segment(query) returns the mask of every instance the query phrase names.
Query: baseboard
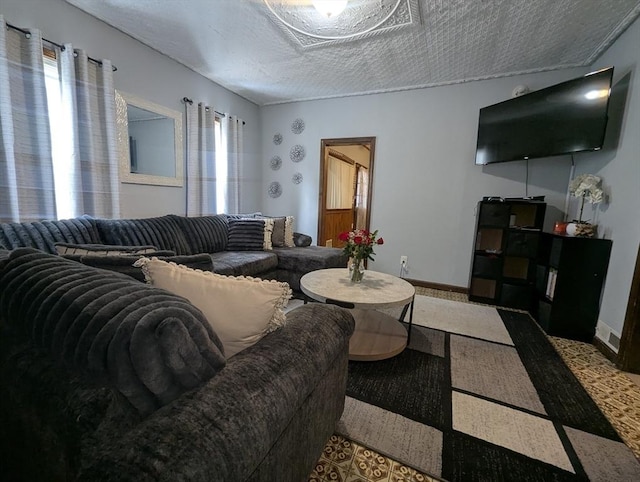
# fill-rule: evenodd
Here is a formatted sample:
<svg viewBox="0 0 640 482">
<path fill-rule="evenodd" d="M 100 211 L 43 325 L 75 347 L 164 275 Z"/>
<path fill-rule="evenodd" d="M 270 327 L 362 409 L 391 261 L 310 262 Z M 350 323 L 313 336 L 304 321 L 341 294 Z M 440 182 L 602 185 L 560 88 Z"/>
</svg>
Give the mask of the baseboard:
<svg viewBox="0 0 640 482">
<path fill-rule="evenodd" d="M 606 343 L 596 336 L 594 336 L 592 344 L 610 361 L 615 364 L 617 359 L 617 353 L 610 348 Z"/>
<path fill-rule="evenodd" d="M 459 293 L 468 294 L 468 288 L 458 286 L 443 284 L 424 281 L 405 278 L 403 278 L 414 286 L 433 289 L 444 291 L 455 292 Z"/>
</svg>

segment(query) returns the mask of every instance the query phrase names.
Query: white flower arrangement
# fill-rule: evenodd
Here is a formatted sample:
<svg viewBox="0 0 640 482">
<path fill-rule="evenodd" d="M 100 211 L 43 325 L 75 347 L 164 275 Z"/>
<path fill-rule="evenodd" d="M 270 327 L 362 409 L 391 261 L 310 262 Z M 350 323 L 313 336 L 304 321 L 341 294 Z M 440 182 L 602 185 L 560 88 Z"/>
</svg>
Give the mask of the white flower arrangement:
<svg viewBox="0 0 640 482">
<path fill-rule="evenodd" d="M 570 194 L 581 199 L 581 205 L 578 223 L 582 223 L 582 216 L 585 200 L 592 204 L 598 204 L 604 201 L 604 192 L 601 186 L 602 180 L 601 178 L 592 174 L 583 174 L 574 178 L 569 185 L 569 190 Z"/>
</svg>

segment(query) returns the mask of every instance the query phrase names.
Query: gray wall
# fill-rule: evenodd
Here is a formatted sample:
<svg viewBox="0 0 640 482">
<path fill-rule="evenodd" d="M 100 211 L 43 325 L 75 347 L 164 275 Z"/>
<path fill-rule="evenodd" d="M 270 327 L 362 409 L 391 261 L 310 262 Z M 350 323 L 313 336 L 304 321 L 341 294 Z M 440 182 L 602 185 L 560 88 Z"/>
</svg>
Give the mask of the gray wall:
<svg viewBox="0 0 640 482">
<path fill-rule="evenodd" d="M 181 112 L 185 110 L 181 100 L 184 96 L 213 106 L 218 112 L 227 112 L 237 115 L 245 121 L 245 163 L 243 173 L 244 182 L 241 188 L 243 211 L 254 211 L 260 208 L 260 185 L 261 181 L 259 109 L 256 105 L 206 79 L 200 75 L 89 15 L 61 0 L 1 0 L 0 12 L 8 23 L 21 27 L 39 28 L 45 38 L 58 43 L 72 43 L 75 48 L 83 48 L 90 57 L 110 59 L 118 69 L 114 74 L 114 82 L 117 89 Z M 184 188 L 123 184 L 121 188 L 122 217 L 145 217 L 171 213 L 184 214 L 186 210 L 186 194 Z"/>
<path fill-rule="evenodd" d="M 636 68 L 640 53 L 638 36 L 640 22 L 636 22 L 593 67 L 536 74 L 403 92 L 274 105 L 261 108 L 263 134 L 262 145 L 264 164 L 263 211 L 272 214 L 293 214 L 296 219 L 295 229 L 317 237 L 320 140 L 326 138 L 377 136 L 373 173 L 374 181 L 371 228 L 378 229 L 385 240 L 369 268 L 393 274 L 399 273 L 401 255 L 408 255 L 409 278 L 464 287 L 468 286 L 477 202 L 484 196 L 510 197 L 544 195 L 548 203 L 545 230 L 551 230 L 555 220 L 563 217 L 571 164 L 571 156 L 530 160 L 527 180 L 526 162 L 522 161 L 480 167 L 474 165 L 478 108 L 511 98 L 513 88 L 524 83 L 534 91 L 609 65 L 616 65 L 616 79 L 631 72 L 631 86 L 626 103 L 622 139 L 618 150 L 575 154 L 576 173 L 591 172 L 602 175 L 611 192 L 611 203 L 601 208 L 597 221 L 600 225 L 600 234 L 613 239 L 613 253 L 599 319 L 617 333 L 621 333 L 640 233 L 637 214 L 640 210 L 639 140 L 640 136 L 640 90 Z M 306 147 L 306 158 L 295 164 L 289 160 L 289 149 L 297 143 Z M 274 200 L 267 195 L 267 186 L 274 181 L 282 183 L 283 194 Z M 299 136 L 291 132 L 291 122 L 298 117 L 304 120 L 306 128 Z M 283 158 L 283 167 L 277 171 L 270 170 L 269 161 L 274 154 Z M 290 177 L 299 171 L 305 180 L 294 186 Z M 274 133 L 282 133 L 284 140 L 279 146 L 272 142 Z M 570 219 L 576 215 L 573 203 L 568 211 Z"/>
<path fill-rule="evenodd" d="M 610 197 L 609 203 L 593 214 L 599 227 L 599 234 L 613 240 L 612 252 L 600 315 L 599 336 L 607 341 L 609 329 L 619 336 L 622 330 L 640 238 L 640 73 L 637 68 L 640 61 L 640 21 L 636 21 L 595 64 L 595 69 L 615 65 L 611 104 L 609 129 L 613 132 L 620 130 L 619 146 L 605 143 L 605 147 L 602 151 L 584 154 L 576 164 L 576 174 L 593 173 L 602 177 L 605 188 Z M 616 121 L 620 111 L 624 112 L 619 126 Z"/>
<path fill-rule="evenodd" d="M 480 167 L 474 164 L 478 113 L 478 108 L 510 98 L 514 87 L 521 84 L 537 89 L 583 74 L 584 70 L 565 71 L 401 92 L 268 106 L 261 109 L 263 130 L 264 184 L 277 181 L 283 185 L 283 195 L 275 200 L 264 194 L 263 210 L 271 214 L 286 213 L 295 215 L 297 230 L 317 236 L 320 139 L 325 138 L 376 136 L 376 146 L 373 170 L 373 200 L 371 210 L 371 229 L 378 229 L 386 244 L 376 249 L 376 261 L 369 266 L 373 269 L 394 274 L 399 273 L 401 255 L 408 255 L 409 278 L 464 287 L 468 284 L 477 202 L 484 196 L 510 197 L 544 195 L 550 204 L 549 228 L 563 209 L 570 168 L 570 156 L 529 161 L 529 183 L 525 188 L 526 162 L 522 161 Z M 307 155 L 301 163 L 292 163 L 289 158 L 289 150 L 295 142 L 305 147 Z M 290 125 L 297 116 L 305 120 L 306 130 L 297 136 L 291 132 Z M 273 172 L 267 162 L 274 154 L 283 158 L 283 167 Z M 291 181 L 292 172 L 302 172 L 304 182 L 295 186 Z M 283 135 L 283 143 L 277 147 L 271 140 L 276 131 Z"/>
</svg>

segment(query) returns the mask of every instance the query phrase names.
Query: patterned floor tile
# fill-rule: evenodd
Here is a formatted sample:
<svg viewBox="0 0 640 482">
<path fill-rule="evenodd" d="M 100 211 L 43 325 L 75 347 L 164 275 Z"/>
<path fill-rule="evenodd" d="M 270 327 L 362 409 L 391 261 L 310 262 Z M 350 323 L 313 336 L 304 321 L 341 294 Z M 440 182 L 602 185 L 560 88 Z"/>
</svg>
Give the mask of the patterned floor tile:
<svg viewBox="0 0 640 482">
<path fill-rule="evenodd" d="M 619 370 L 592 345 L 586 343 L 555 337 L 548 337 L 560 355 L 611 423 L 625 443 L 629 446 L 636 456 L 640 459 L 640 387 Z"/>
</svg>

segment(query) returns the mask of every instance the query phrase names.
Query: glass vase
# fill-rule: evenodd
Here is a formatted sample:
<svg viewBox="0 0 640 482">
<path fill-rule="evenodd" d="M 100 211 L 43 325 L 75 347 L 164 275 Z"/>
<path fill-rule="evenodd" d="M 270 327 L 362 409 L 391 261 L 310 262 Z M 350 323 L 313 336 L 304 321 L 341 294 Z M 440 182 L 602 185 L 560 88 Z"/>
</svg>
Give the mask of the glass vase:
<svg viewBox="0 0 640 482">
<path fill-rule="evenodd" d="M 350 266 L 350 278 L 351 282 L 356 283 L 361 283 L 364 273 L 364 264 L 363 259 L 359 258 L 353 258 L 352 262 Z"/>
</svg>

